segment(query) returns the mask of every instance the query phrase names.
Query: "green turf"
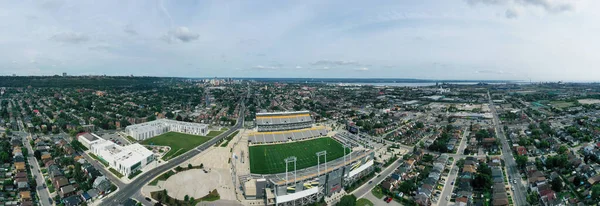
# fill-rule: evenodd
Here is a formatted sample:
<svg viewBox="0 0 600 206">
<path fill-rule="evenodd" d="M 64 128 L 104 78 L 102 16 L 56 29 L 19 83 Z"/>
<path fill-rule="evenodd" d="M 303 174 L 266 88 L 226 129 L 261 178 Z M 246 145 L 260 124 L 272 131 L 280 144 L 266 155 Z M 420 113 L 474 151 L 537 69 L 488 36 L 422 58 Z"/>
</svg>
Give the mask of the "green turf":
<svg viewBox="0 0 600 206">
<path fill-rule="evenodd" d="M 251 173 L 260 174 L 273 174 L 285 172 L 285 164 L 284 159 L 291 156 L 295 156 L 297 159 L 297 170 L 317 165 L 317 158 L 316 153 L 325 150 L 327 151 L 327 162 L 344 156 L 343 145 L 328 137 L 316 139 L 283 144 L 261 145 L 249 147 L 250 167 Z M 323 163 L 325 161 L 324 156 L 321 156 L 320 162 Z M 290 165 L 289 169 L 293 171 L 293 165 Z"/>
<path fill-rule="evenodd" d="M 172 149 L 164 155 L 162 159 L 164 160 L 168 160 L 184 153 L 211 139 L 222 132 L 219 131 L 214 134 L 212 130 L 207 136 L 201 136 L 172 132 L 165 133 L 143 141 L 142 144 L 147 145 L 157 145 L 168 146 Z"/>
<path fill-rule="evenodd" d="M 374 206 L 374 205 L 371 201 L 367 199 L 361 198 L 362 199 L 358 199 L 356 203 L 356 206 Z"/>
</svg>

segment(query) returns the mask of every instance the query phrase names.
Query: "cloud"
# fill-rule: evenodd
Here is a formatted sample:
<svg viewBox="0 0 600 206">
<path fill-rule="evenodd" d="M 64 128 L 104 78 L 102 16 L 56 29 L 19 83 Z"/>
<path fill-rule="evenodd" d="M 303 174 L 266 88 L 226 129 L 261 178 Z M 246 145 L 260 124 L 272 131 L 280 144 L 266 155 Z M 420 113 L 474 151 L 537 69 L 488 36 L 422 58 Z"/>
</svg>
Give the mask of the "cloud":
<svg viewBox="0 0 600 206">
<path fill-rule="evenodd" d="M 256 46 L 260 44 L 260 40 L 254 39 L 240 39 L 237 43 L 238 46 L 249 47 Z"/>
<path fill-rule="evenodd" d="M 89 37 L 86 35 L 81 33 L 71 32 L 64 32 L 62 33 L 56 34 L 49 38 L 52 40 L 65 43 L 77 44 L 89 41 Z"/>
<path fill-rule="evenodd" d="M 298 69 L 302 69 L 304 67 L 300 66 L 297 66 L 294 68 Z"/>
<path fill-rule="evenodd" d="M 552 13 L 559 13 L 573 10 L 575 6 L 576 1 L 566 0 L 465 0 L 468 4 L 473 6 L 478 4 L 491 5 L 498 5 L 511 7 L 519 5 L 524 6 L 532 6 L 544 9 L 546 11 Z M 506 18 L 514 18 L 518 16 L 518 13 L 513 9 L 509 8 L 505 13 Z"/>
<path fill-rule="evenodd" d="M 134 27 L 132 26 L 134 25 L 129 24 L 127 25 L 126 25 L 123 31 L 131 35 L 136 35 L 138 34 Z"/>
<path fill-rule="evenodd" d="M 258 65 L 253 67 L 252 67 L 249 69 L 258 70 L 276 70 L 280 69 L 280 67 L 274 66 L 268 66 Z"/>
<path fill-rule="evenodd" d="M 61 9 L 60 8 L 66 3 L 62 0 L 42 0 L 44 1 L 39 1 L 39 6 L 44 9 L 51 10 Z"/>
<path fill-rule="evenodd" d="M 503 71 L 501 70 L 479 70 L 474 72 L 477 74 L 487 74 L 504 75 L 512 75 L 512 73 Z"/>
<path fill-rule="evenodd" d="M 353 69 L 356 71 L 369 71 L 369 68 L 365 67 L 361 67 L 363 68 L 359 68 Z"/>
<path fill-rule="evenodd" d="M 182 42 L 190 42 L 198 39 L 200 34 L 192 32 L 189 28 L 185 27 L 179 27 L 175 29 L 162 36 L 161 39 L 169 43 Z"/>
<path fill-rule="evenodd" d="M 173 20 L 170 14 L 166 8 L 165 8 L 163 0 L 159 0 L 158 5 L 159 6 L 161 11 L 167 18 L 169 22 L 169 27 L 172 27 L 173 25 Z"/>
<path fill-rule="evenodd" d="M 311 64 L 311 65 L 316 66 L 355 66 L 360 66 L 360 64 L 358 62 L 354 61 L 333 60 L 319 60 L 319 61 L 312 63 Z"/>
<path fill-rule="evenodd" d="M 89 50 L 96 51 L 108 51 L 114 48 L 115 47 L 113 47 L 109 45 L 96 45 L 88 47 Z"/>
<path fill-rule="evenodd" d="M 508 9 L 507 9 L 505 13 L 505 17 L 509 19 L 513 19 L 518 17 L 518 12 L 514 9 L 510 8 Z"/>
<path fill-rule="evenodd" d="M 573 10 L 574 6 L 574 2 L 572 1 L 551 0 L 514 0 L 517 2 L 524 5 L 532 5 L 544 8 L 546 11 L 559 13 L 561 12 Z"/>
<path fill-rule="evenodd" d="M 331 68 L 326 66 L 324 67 L 315 67 L 311 69 L 313 70 L 330 70 Z"/>
</svg>

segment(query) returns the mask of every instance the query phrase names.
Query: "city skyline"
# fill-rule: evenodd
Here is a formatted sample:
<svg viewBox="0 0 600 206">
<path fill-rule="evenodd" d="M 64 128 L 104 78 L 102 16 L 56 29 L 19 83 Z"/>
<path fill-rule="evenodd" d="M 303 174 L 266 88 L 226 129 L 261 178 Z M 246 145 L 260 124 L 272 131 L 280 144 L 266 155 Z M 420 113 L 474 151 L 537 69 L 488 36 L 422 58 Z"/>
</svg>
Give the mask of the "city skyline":
<svg viewBox="0 0 600 206">
<path fill-rule="evenodd" d="M 113 75 L 199 77 L 216 77 L 395 78 L 470 80 L 596 81 L 600 71 L 593 68 L 600 63 L 593 53 L 600 45 L 594 37 L 600 33 L 600 27 L 594 21 L 598 16 L 595 11 L 600 3 L 592 1 L 534 0 L 458 0 L 454 1 L 424 1 L 402 2 L 389 1 L 375 5 L 358 1 L 237 2 L 179 1 L 132 1 L 125 3 L 116 1 L 88 2 L 60 1 L 2 2 L 0 9 L 4 31 L 0 36 L 0 55 L 0 75 L 59 75 L 65 72 L 71 75 Z"/>
</svg>

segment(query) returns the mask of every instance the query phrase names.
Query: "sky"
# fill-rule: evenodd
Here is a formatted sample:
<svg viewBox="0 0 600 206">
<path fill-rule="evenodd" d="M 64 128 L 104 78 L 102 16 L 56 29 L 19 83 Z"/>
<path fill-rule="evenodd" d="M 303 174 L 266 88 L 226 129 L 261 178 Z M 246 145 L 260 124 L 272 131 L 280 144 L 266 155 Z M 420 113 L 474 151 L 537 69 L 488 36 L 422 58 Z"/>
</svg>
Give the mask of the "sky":
<svg viewBox="0 0 600 206">
<path fill-rule="evenodd" d="M 299 77 L 322 78 L 406 78 L 463 80 L 600 81 L 600 11 L 600 0 L 396 0 L 364 1 L 360 0 L 242 1 L 227 0 L 209 1 L 179 0 L 105 0 L 101 1 L 83 0 L 0 0 L 0 75 L 50 75 L 66 73 L 70 75 L 118 75 L 196 77 Z"/>
</svg>

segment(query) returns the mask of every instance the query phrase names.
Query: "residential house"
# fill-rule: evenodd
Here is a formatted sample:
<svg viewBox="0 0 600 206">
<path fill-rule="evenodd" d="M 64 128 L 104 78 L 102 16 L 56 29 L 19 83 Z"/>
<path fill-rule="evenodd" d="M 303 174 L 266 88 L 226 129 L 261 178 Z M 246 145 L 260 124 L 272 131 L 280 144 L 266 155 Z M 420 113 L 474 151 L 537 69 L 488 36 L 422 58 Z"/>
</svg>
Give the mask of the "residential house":
<svg viewBox="0 0 600 206">
<path fill-rule="evenodd" d="M 98 176 L 94 181 L 92 185 L 94 189 L 95 188 L 101 193 L 99 194 L 103 194 L 109 191 L 111 186 L 111 184 L 105 176 Z"/>
<path fill-rule="evenodd" d="M 63 199 L 62 198 L 62 203 L 66 206 L 79 206 L 82 201 L 79 196 L 75 195 L 67 197 Z"/>
<path fill-rule="evenodd" d="M 69 181 L 63 176 L 57 176 L 56 178 L 55 176 L 53 183 L 54 187 L 58 190 L 63 187 L 69 185 Z"/>
<path fill-rule="evenodd" d="M 17 162 L 14 164 L 16 172 L 26 172 L 26 166 L 24 162 Z"/>
<path fill-rule="evenodd" d="M 29 201 L 33 200 L 31 199 L 31 195 L 30 191 L 22 191 L 19 193 L 19 197 L 21 202 Z"/>
<path fill-rule="evenodd" d="M 60 193 L 61 197 L 67 197 L 75 194 L 76 192 L 76 190 L 74 186 L 72 185 L 67 185 L 60 188 Z"/>
</svg>

